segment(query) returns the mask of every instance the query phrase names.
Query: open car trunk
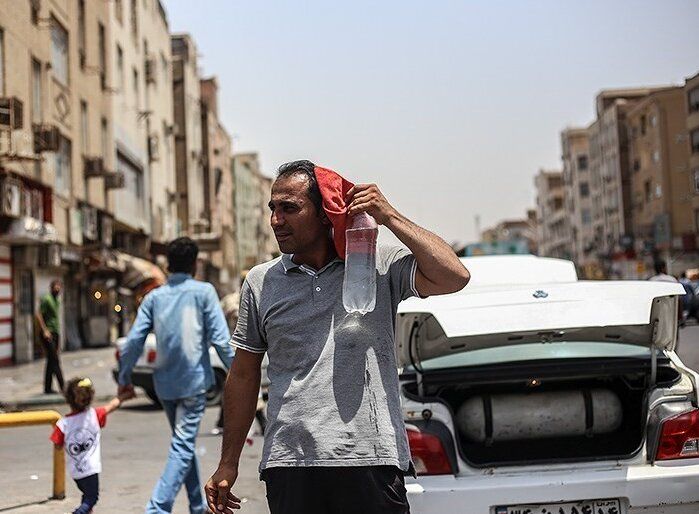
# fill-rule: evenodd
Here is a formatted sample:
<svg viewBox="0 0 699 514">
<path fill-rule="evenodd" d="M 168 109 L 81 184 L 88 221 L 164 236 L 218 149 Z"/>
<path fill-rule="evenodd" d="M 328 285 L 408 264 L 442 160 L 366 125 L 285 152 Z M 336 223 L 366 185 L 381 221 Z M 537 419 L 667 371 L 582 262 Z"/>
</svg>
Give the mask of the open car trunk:
<svg viewBox="0 0 699 514">
<path fill-rule="evenodd" d="M 456 449 L 464 460 L 474 467 L 629 458 L 642 448 L 646 432 L 647 396 L 653 388 L 673 384 L 681 376 L 662 355 L 657 361 L 655 382 L 651 383 L 652 365 L 650 358 L 569 359 L 565 361 L 548 361 L 511 363 L 464 368 L 423 371 L 418 386 L 418 375 L 404 383 L 404 392 L 409 398 L 423 402 L 439 401 L 447 406 L 452 413 L 456 435 Z"/>
<path fill-rule="evenodd" d="M 420 402 L 440 401 L 449 407 L 454 422 L 455 450 L 472 466 L 625 458 L 642 448 L 646 431 L 648 394 L 656 387 L 676 381 L 680 377 L 664 353 L 673 350 L 677 339 L 677 296 L 684 291 L 679 284 L 652 282 L 577 281 L 566 283 L 468 288 L 454 295 L 404 301 L 399 307 L 396 334 L 398 363 L 412 370 L 414 378 L 404 385 L 404 394 Z M 606 347 L 606 352 L 598 353 L 599 344 Z"/>
</svg>

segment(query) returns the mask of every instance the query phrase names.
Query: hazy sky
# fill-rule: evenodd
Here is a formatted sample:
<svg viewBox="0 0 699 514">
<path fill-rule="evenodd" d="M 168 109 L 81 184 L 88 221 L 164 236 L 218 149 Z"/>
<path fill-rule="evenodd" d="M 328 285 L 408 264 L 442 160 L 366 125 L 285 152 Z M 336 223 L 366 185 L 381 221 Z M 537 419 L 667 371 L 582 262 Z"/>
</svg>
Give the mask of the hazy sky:
<svg viewBox="0 0 699 514">
<path fill-rule="evenodd" d="M 480 215 L 482 228 L 508 217 L 523 217 L 526 208 L 534 205 L 533 177 L 540 167 L 560 167 L 559 131 L 564 127 L 592 122 L 594 96 L 602 88 L 677 83 L 699 71 L 699 0 L 616 1 L 490 1 L 293 1 L 165 0 L 172 31 L 189 31 L 197 42 L 202 72 L 219 76 L 221 118 L 234 140 L 235 151 L 258 150 L 265 173 L 272 174 L 280 163 L 304 157 L 341 172 L 351 181 L 378 183 L 390 201 L 408 217 L 442 235 L 447 241 L 476 239 L 474 215 Z"/>
</svg>

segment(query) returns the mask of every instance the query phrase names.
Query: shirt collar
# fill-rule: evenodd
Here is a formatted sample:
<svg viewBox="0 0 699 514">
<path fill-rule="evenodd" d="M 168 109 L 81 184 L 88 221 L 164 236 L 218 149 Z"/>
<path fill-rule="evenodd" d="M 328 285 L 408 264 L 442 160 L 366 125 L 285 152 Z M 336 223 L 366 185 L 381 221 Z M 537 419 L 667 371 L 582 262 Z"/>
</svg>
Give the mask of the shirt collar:
<svg viewBox="0 0 699 514">
<path fill-rule="evenodd" d="M 171 273 L 168 278 L 168 282 L 171 283 L 180 283 L 188 279 L 192 279 L 192 275 L 188 273 L 178 272 L 174 272 L 176 273 Z"/>
<path fill-rule="evenodd" d="M 293 260 L 294 254 L 282 254 L 281 261 L 284 268 L 285 274 L 294 269 L 301 269 L 302 265 L 296 264 Z M 332 265 L 339 262 L 340 263 L 345 262 L 337 256 L 320 270 L 317 271 L 317 274 L 320 274 Z M 304 270 L 305 269 L 311 270 L 310 266 L 303 266 Z"/>
</svg>

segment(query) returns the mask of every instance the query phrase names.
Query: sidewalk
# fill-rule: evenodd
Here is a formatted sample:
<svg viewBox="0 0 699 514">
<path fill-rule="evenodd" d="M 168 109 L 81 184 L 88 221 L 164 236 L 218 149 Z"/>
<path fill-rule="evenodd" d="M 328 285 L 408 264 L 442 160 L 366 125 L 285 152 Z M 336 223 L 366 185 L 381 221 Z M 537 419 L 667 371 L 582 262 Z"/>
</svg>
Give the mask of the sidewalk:
<svg viewBox="0 0 699 514">
<path fill-rule="evenodd" d="M 43 395 L 44 368 L 45 364 L 44 358 L 33 362 L 0 369 L 0 410 L 9 410 L 30 409 L 63 402 L 63 397 L 59 394 Z M 104 347 L 106 348 L 86 349 L 69 352 L 65 351 L 60 354 L 62 368 L 65 381 L 76 376 L 88 376 L 93 382 L 96 393 L 95 397 L 99 402 L 111 398 L 116 392 L 116 385 L 111 375 L 111 371 L 115 364 L 114 347 Z M 54 379 L 54 390 L 58 387 Z"/>
</svg>

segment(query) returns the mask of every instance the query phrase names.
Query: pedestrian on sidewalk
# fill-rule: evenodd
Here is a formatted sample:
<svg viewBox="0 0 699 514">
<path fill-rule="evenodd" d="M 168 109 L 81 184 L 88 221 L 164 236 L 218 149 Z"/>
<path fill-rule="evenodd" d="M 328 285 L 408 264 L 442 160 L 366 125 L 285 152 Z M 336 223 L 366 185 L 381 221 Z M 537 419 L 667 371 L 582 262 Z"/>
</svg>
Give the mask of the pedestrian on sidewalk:
<svg viewBox="0 0 699 514">
<path fill-rule="evenodd" d="M 439 237 L 409 221 L 388 202 L 376 185 L 352 185 L 335 173 L 305 160 L 281 165 L 270 194 L 271 225 L 283 256 L 251 269 L 242 288 L 238 323 L 230 342 L 238 349 L 224 389 L 225 423 L 220 464 L 205 487 L 210 510 L 229 513 L 240 507 L 240 500 L 230 491 L 237 479 L 241 450 L 256 410 L 263 355 L 268 353 L 269 398 L 260 473 L 266 484 L 269 508 L 272 514 L 359 512 L 388 514 L 409 512 L 403 474 L 413 471 L 400 401 L 394 346 L 394 327 L 398 302 L 412 296 L 426 296 L 454 292 L 463 288 L 471 277 L 448 244 Z M 374 311 L 360 317 L 345 313 L 342 297 L 344 270 L 344 231 L 348 218 L 365 211 L 394 234 L 408 248 L 379 246 L 376 261 L 376 303 Z"/>
<path fill-rule="evenodd" d="M 206 508 L 201 488 L 195 449 L 195 442 L 206 403 L 206 392 L 215 383 L 209 356 L 209 347 L 213 344 L 225 366 L 229 368 L 235 354 L 229 343 L 230 335 L 217 293 L 212 284 L 194 279 L 199 248 L 192 239 L 184 237 L 168 243 L 167 255 L 170 274 L 167 283 L 149 293 L 143 300 L 121 353 L 119 367 L 119 392 L 133 392 L 131 373 L 142 352 L 147 335 L 153 330 L 156 338 L 156 362 L 153 378 L 155 391 L 163 407 L 172 430 L 171 444 L 166 465 L 146 507 L 146 513 L 171 513 L 178 490 L 184 485 L 188 496 L 191 514 L 203 514 Z"/>
<path fill-rule="evenodd" d="M 102 471 L 101 454 L 101 430 L 106 424 L 107 416 L 120 407 L 121 403 L 133 396 L 128 392 L 111 400 L 108 404 L 95 408 L 91 407 L 95 392 L 90 378 L 81 377 L 69 380 L 63 394 L 72 411 L 58 421 L 50 438 L 57 447 L 64 448 L 68 458 L 69 472 L 82 494 L 81 504 L 74 510 L 72 514 L 89 514 L 97 502 L 99 495 L 99 475 Z"/>
<path fill-rule="evenodd" d="M 40 301 L 40 305 L 35 317 L 41 331 L 41 339 L 46 361 L 44 383 L 44 394 L 53 394 L 57 392 L 52 389 L 53 376 L 55 376 L 59 386 L 59 391 L 63 393 L 64 385 L 64 380 L 60 362 L 60 302 L 59 298 L 62 288 L 62 284 L 60 280 L 53 280 L 50 285 L 50 292 L 43 296 Z"/>
</svg>

